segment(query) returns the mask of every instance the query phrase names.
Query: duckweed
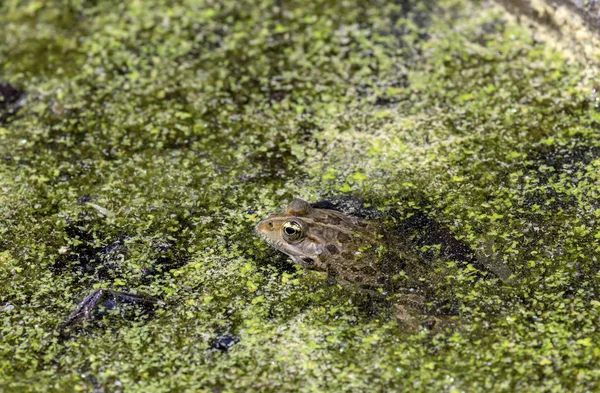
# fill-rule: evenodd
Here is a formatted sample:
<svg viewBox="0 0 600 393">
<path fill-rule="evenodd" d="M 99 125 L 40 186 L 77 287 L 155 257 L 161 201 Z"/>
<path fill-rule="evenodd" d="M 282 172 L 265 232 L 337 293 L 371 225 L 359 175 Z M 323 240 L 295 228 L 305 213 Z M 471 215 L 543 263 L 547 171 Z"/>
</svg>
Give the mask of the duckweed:
<svg viewBox="0 0 600 393">
<path fill-rule="evenodd" d="M 536 35 L 535 28 L 517 24 L 498 7 L 453 0 L 412 2 L 364 1 L 174 1 L 6 0 L 0 6 L 0 148 L 0 388 L 4 392 L 167 392 L 200 391 L 214 392 L 505 391 L 594 391 L 600 389 L 599 274 L 600 115 L 595 105 L 592 64 L 572 60 Z M 296 196 L 314 201 L 345 194 L 408 217 L 420 211 L 446 226 L 490 263 L 502 264 L 514 271 L 514 283 L 473 279 L 473 273 L 450 263 L 441 267 L 445 281 L 434 283 L 440 296 L 458 300 L 460 327 L 443 335 L 405 332 L 387 307 L 295 267 L 252 235 L 252 225 Z M 56 328 L 84 297 L 100 287 L 150 295 L 166 302 L 151 314 L 127 315 L 112 313 L 84 324 L 63 338 Z M 214 350 L 224 336 L 227 350 Z"/>
</svg>

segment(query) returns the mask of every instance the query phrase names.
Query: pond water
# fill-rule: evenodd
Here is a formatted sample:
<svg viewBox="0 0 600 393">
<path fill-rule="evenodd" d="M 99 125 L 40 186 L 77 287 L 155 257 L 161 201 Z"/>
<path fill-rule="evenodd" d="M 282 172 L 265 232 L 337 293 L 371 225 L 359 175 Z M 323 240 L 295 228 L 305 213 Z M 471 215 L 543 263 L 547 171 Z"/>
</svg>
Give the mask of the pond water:
<svg viewBox="0 0 600 393">
<path fill-rule="evenodd" d="M 552 40 L 513 20 L 498 6 L 453 0 L 416 2 L 362 1 L 106 1 L 7 1 L 0 9 L 0 179 L 0 390 L 8 392 L 69 391 L 111 392 L 246 391 L 308 392 L 313 391 L 593 391 L 599 389 L 600 332 L 599 269 L 600 115 L 593 95 L 595 66 L 557 50 Z M 376 210 L 408 219 L 420 214 L 448 229 L 457 240 L 513 273 L 514 282 L 477 278 L 474 272 L 449 259 L 437 265 L 432 291 L 455 305 L 456 327 L 439 333 L 426 329 L 411 331 L 397 321 L 389 304 L 292 265 L 286 256 L 271 249 L 252 231 L 259 220 L 287 205 L 295 196 L 308 200 L 359 200 Z M 114 309 L 61 335 L 57 328 L 83 298 L 99 288 L 152 296 L 162 302 L 150 312 Z"/>
</svg>

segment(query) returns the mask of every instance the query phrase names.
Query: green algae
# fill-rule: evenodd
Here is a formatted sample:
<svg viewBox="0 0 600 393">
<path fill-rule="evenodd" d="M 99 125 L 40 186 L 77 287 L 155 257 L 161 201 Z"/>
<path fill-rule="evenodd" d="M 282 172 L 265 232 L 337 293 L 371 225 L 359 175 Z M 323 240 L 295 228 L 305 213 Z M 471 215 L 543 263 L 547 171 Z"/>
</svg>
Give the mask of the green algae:
<svg viewBox="0 0 600 393">
<path fill-rule="evenodd" d="M 569 61 L 526 28 L 508 21 L 500 9 L 453 2 L 395 4 L 384 2 L 175 2 L 155 0 L 118 3 L 105 1 L 7 1 L 0 6 L 0 77 L 28 93 L 14 121 L 0 125 L 0 291 L 0 389 L 4 391 L 241 391 L 588 391 L 598 389 L 600 375 L 594 364 L 599 360 L 598 241 L 599 116 L 590 98 L 589 65 Z M 407 215 L 421 208 L 485 256 L 514 270 L 517 283 L 508 287 L 496 281 L 478 281 L 451 263 L 439 268 L 447 281 L 437 283 L 440 296 L 459 299 L 461 328 L 446 335 L 403 332 L 387 309 L 289 265 L 251 234 L 254 223 L 296 195 L 313 200 L 333 194 L 351 194 Z M 65 339 L 55 329 L 83 297 L 97 287 L 146 293 L 166 301 L 153 315 L 123 319 L 113 314 L 84 326 Z M 225 354 L 210 349 L 212 339 L 224 334 L 237 334 L 241 341 Z"/>
</svg>

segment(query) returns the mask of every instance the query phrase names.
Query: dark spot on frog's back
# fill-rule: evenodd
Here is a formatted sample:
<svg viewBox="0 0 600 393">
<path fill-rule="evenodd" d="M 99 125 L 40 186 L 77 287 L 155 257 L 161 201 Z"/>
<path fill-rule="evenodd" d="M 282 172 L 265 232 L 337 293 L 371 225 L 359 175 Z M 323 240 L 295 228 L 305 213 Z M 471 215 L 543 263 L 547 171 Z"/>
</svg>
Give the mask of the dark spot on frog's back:
<svg viewBox="0 0 600 393">
<path fill-rule="evenodd" d="M 339 249 L 334 245 L 332 244 L 328 244 L 326 247 L 326 248 L 331 254 L 335 254 L 334 255 L 339 253 Z"/>
<path fill-rule="evenodd" d="M 351 237 L 347 234 L 343 232 L 340 232 L 337 237 L 338 241 L 343 244 L 346 243 L 348 243 L 351 239 Z"/>
</svg>

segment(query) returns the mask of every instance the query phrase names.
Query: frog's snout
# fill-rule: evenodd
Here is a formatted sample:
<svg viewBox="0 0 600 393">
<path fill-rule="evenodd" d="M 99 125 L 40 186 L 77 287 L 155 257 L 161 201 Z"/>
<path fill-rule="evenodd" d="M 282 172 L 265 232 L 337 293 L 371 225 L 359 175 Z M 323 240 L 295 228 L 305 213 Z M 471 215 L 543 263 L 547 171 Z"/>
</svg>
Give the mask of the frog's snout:
<svg viewBox="0 0 600 393">
<path fill-rule="evenodd" d="M 256 233 L 264 235 L 269 233 L 275 230 L 275 227 L 271 221 L 265 220 L 260 222 L 256 225 L 254 229 Z"/>
</svg>

